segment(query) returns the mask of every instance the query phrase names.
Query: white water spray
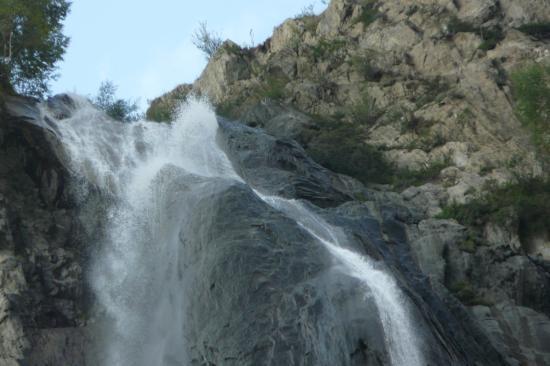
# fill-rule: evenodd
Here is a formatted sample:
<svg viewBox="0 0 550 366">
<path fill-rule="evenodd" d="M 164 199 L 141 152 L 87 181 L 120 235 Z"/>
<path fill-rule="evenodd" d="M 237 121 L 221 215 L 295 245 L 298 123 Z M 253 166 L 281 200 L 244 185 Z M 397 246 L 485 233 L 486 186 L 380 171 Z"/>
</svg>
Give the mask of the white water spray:
<svg viewBox="0 0 550 366">
<path fill-rule="evenodd" d="M 177 273 L 179 254 L 178 221 L 190 214 L 185 207 L 169 210 L 170 199 L 179 199 L 165 195 L 170 185 L 184 173 L 194 176 L 211 178 L 218 177 L 239 180 L 226 156 L 216 145 L 217 120 L 208 103 L 196 101 L 187 104 L 173 124 L 142 122 L 129 124 L 113 122 L 81 98 L 75 98 L 79 105 L 71 119 L 59 121 L 63 142 L 71 157 L 74 168 L 91 183 L 98 186 L 114 198 L 107 213 L 109 221 L 104 242 L 94 263 L 90 278 L 101 308 L 107 313 L 102 336 L 105 352 L 101 362 L 106 366 L 184 365 L 186 356 L 183 352 L 183 307 L 184 298 Z"/>
<path fill-rule="evenodd" d="M 264 201 L 294 220 L 303 228 L 325 246 L 334 257 L 337 263 L 341 264 L 347 274 L 360 281 L 372 292 L 374 300 L 379 312 L 384 333 L 384 341 L 389 352 L 392 366 L 424 366 L 423 359 L 415 333 L 413 324 L 408 314 L 409 308 L 407 300 L 393 278 L 381 268 L 377 267 L 370 259 L 343 247 L 338 243 L 346 241 L 345 234 L 339 229 L 332 226 L 298 201 L 274 196 L 266 196 L 256 192 Z"/>
<path fill-rule="evenodd" d="M 58 121 L 63 141 L 72 159 L 73 167 L 91 183 L 112 195 L 113 201 L 108 213 L 109 219 L 107 234 L 91 274 L 92 284 L 101 307 L 106 311 L 108 320 L 104 326 L 106 354 L 102 362 L 106 366 L 182 365 L 187 356 L 182 353 L 184 319 L 182 312 L 185 294 L 180 290 L 177 270 L 179 259 L 177 223 L 192 213 L 182 208 L 167 211 L 166 190 L 174 180 L 181 178 L 181 172 L 193 176 L 241 181 L 225 155 L 214 142 L 218 126 L 216 117 L 206 102 L 194 101 L 183 107 L 178 119 L 172 125 L 147 122 L 128 124 L 112 122 L 81 98 L 75 98 L 79 105 L 76 112 L 70 119 Z M 348 275 L 361 281 L 372 293 L 381 317 L 386 344 L 393 366 L 423 366 L 422 357 L 415 337 L 406 299 L 392 277 L 370 260 L 341 246 L 346 236 L 338 229 L 330 225 L 297 201 L 258 194 L 263 200 L 295 221 L 322 244 L 345 270 Z"/>
</svg>

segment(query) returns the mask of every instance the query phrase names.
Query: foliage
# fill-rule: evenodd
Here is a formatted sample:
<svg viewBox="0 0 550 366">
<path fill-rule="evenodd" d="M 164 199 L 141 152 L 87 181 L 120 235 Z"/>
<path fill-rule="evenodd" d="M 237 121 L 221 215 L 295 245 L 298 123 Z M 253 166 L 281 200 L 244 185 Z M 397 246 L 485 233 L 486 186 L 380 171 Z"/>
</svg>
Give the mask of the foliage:
<svg viewBox="0 0 550 366">
<path fill-rule="evenodd" d="M 152 102 L 146 112 L 146 119 L 150 121 L 161 122 L 169 122 L 172 118 L 173 108 L 165 103 L 157 102 Z"/>
<path fill-rule="evenodd" d="M 97 95 L 93 101 L 96 106 L 104 111 L 112 118 L 119 121 L 128 122 L 140 120 L 141 116 L 138 112 L 139 108 L 136 102 L 122 99 L 116 99 L 116 91 L 117 87 L 110 81 L 106 81 L 101 84 Z"/>
<path fill-rule="evenodd" d="M 356 123 L 365 126 L 373 126 L 381 115 L 382 113 L 376 106 L 376 100 L 369 96 L 367 92 L 364 92 L 361 101 L 353 105 L 353 106 L 350 112 L 353 119 Z"/>
<path fill-rule="evenodd" d="M 361 124 L 318 120 L 320 126 L 316 134 L 312 137 L 307 145 L 307 150 L 311 157 L 320 164 L 335 172 L 352 176 L 365 183 L 386 183 L 390 182 L 393 171 L 392 165 L 387 162 L 380 150 L 364 142 L 364 132 Z"/>
<path fill-rule="evenodd" d="M 450 35 L 454 35 L 458 33 L 476 33 L 478 29 L 471 24 L 467 22 L 462 21 L 455 16 L 452 16 L 447 25 L 447 29 Z"/>
<path fill-rule="evenodd" d="M 303 22 L 305 30 L 311 33 L 315 33 L 318 24 L 320 19 L 315 13 L 314 8 L 314 4 L 310 4 L 310 5 L 303 7 L 301 11 L 295 18 L 296 20 L 300 20 Z"/>
<path fill-rule="evenodd" d="M 0 70 L 0 82 L 4 91 L 13 90 L 23 94 L 41 97 L 48 91 L 48 81 L 55 77 L 56 62 L 61 60 L 69 41 L 69 40 L 62 32 L 63 27 L 62 22 L 68 14 L 70 3 L 65 0 L 0 0 L 0 41 L 1 45 Z"/>
<path fill-rule="evenodd" d="M 479 305 L 489 306 L 493 305 L 493 303 L 479 296 L 473 288 L 472 284 L 466 281 L 459 281 L 450 286 L 451 291 L 460 301 L 466 305 L 470 306 Z"/>
<path fill-rule="evenodd" d="M 430 103 L 435 102 L 439 102 L 446 96 L 449 91 L 450 87 L 449 83 L 444 78 L 436 77 L 431 79 L 423 80 L 422 84 L 423 86 L 423 90 L 417 94 L 415 102 L 416 106 L 420 108 Z"/>
<path fill-rule="evenodd" d="M 262 98 L 267 98 L 275 100 L 283 99 L 285 95 L 285 87 L 288 83 L 288 79 L 284 76 L 268 75 L 265 81 L 260 93 Z"/>
<path fill-rule="evenodd" d="M 194 33 L 192 36 L 192 41 L 195 46 L 204 53 L 207 59 L 211 58 L 221 46 L 223 42 L 222 38 L 217 34 L 208 30 L 206 22 L 201 22 L 198 29 Z"/>
<path fill-rule="evenodd" d="M 414 170 L 404 169 L 396 170 L 392 179 L 395 189 L 403 189 L 412 186 L 418 186 L 434 180 L 438 178 L 442 170 L 451 165 L 448 159 L 447 159 L 427 165 L 425 168 L 418 170 Z"/>
<path fill-rule="evenodd" d="M 546 39 L 550 38 L 550 22 L 542 22 L 540 23 L 530 23 L 522 25 L 517 29 L 522 32 L 530 35 L 535 37 L 539 39 Z"/>
<path fill-rule="evenodd" d="M 340 51 L 344 50 L 347 43 L 345 40 L 337 40 L 339 39 L 332 40 L 320 39 L 318 43 L 312 48 L 312 52 L 313 56 L 316 61 L 323 61 L 330 60 L 343 61 L 344 55 Z"/>
<path fill-rule="evenodd" d="M 518 117 L 526 128 L 530 130 L 535 144 L 543 155 L 543 157 L 547 157 L 550 152 L 550 65 L 534 64 L 519 69 L 512 73 L 511 77 L 513 94 L 516 102 L 515 109 Z"/>
<path fill-rule="evenodd" d="M 384 157 L 383 148 L 370 145 L 366 142 L 369 127 L 373 125 L 380 116 L 381 111 L 376 108 L 373 99 L 364 93 L 362 102 L 358 103 L 348 113 L 339 113 L 332 118 L 326 119 L 319 116 L 312 116 L 317 122 L 317 127 L 309 131 L 307 135 L 301 141 L 312 158 L 322 165 L 335 172 L 351 176 L 365 183 L 375 183 L 392 184 L 396 189 L 400 189 L 415 185 L 421 185 L 438 178 L 442 170 L 451 164 L 448 159 L 433 163 L 420 170 L 416 171 L 405 169 L 398 169 Z"/>
<path fill-rule="evenodd" d="M 490 28 L 483 28 L 480 30 L 480 34 L 483 40 L 481 44 L 480 44 L 478 48 L 486 51 L 494 49 L 498 44 L 498 43 L 504 39 L 504 34 L 502 28 L 497 26 Z"/>
<path fill-rule="evenodd" d="M 371 63 L 367 57 L 362 57 L 358 55 L 351 57 L 350 62 L 351 66 L 355 69 L 364 77 L 366 81 L 372 81 L 377 82 L 381 80 L 382 76 L 382 71 Z"/>
<path fill-rule="evenodd" d="M 476 27 L 472 24 L 467 22 L 462 21 L 456 17 L 452 17 L 447 25 L 447 29 L 450 36 L 453 36 L 458 33 L 474 33 L 478 35 L 482 38 L 482 42 L 479 46 L 479 49 L 486 50 L 490 50 L 495 48 L 498 43 L 504 39 L 504 34 L 502 29 L 500 26 L 484 27 Z"/>
<path fill-rule="evenodd" d="M 461 242 L 459 244 L 459 249 L 465 252 L 471 253 L 475 253 L 478 247 L 482 245 L 484 243 L 483 242 L 479 236 L 478 236 L 474 230 L 470 230 L 467 235 L 465 239 Z"/>
<path fill-rule="evenodd" d="M 160 97 L 149 102 L 150 105 L 146 113 L 146 120 L 160 122 L 168 122 L 173 119 L 173 115 L 177 108 L 181 103 L 186 101 L 192 89 L 190 84 L 182 84 L 168 94 Z"/>
<path fill-rule="evenodd" d="M 361 22 L 366 27 L 367 27 L 381 16 L 378 10 L 377 5 L 375 0 L 363 0 L 363 5 L 361 14 L 356 20 L 356 22 Z"/>
<path fill-rule="evenodd" d="M 301 12 L 295 17 L 299 19 L 300 18 L 316 16 L 314 10 L 315 4 L 310 4 L 306 6 L 304 6 L 301 10 Z"/>
<path fill-rule="evenodd" d="M 443 212 L 437 217 L 444 219 L 455 219 L 462 224 L 471 227 L 480 227 L 489 222 L 505 225 L 507 219 L 512 214 L 517 217 L 520 237 L 524 237 L 530 233 L 550 228 L 550 180 L 530 177 L 532 178 L 520 178 L 517 182 L 498 187 L 490 187 L 487 194 L 465 204 L 452 203 L 443 209 Z"/>
</svg>

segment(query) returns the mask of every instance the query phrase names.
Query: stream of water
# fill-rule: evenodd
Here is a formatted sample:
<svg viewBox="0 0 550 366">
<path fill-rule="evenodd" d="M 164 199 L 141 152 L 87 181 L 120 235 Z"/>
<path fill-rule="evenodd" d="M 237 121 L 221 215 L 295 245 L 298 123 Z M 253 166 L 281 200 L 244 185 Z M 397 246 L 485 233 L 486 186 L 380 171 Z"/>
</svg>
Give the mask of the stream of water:
<svg viewBox="0 0 550 366">
<path fill-rule="evenodd" d="M 171 124 L 161 124 L 152 122 L 120 123 L 108 119 L 83 98 L 73 97 L 78 105 L 72 117 L 58 122 L 62 140 L 71 158 L 73 170 L 111 197 L 107 211 L 108 221 L 105 237 L 98 249 L 90 277 L 95 294 L 106 319 L 101 325 L 106 354 L 101 361 L 107 366 L 122 366 L 179 365 L 186 359 L 182 328 L 186 326 L 182 310 L 186 293 L 180 288 L 181 280 L 178 276 L 179 247 L 178 228 L 185 216 L 194 214 L 185 208 L 167 210 L 167 191 L 180 172 L 203 179 L 214 178 L 242 181 L 233 168 L 228 158 L 216 143 L 217 119 L 210 106 L 205 101 L 193 101 L 182 107 L 179 117 Z M 262 200 L 294 221 L 326 248 L 349 276 L 361 281 L 374 297 L 384 332 L 384 340 L 393 366 L 424 366 L 423 359 L 408 309 L 410 304 L 391 275 L 378 263 L 346 248 L 346 235 L 338 228 L 330 225 L 301 202 L 262 194 L 255 191 Z"/>
</svg>

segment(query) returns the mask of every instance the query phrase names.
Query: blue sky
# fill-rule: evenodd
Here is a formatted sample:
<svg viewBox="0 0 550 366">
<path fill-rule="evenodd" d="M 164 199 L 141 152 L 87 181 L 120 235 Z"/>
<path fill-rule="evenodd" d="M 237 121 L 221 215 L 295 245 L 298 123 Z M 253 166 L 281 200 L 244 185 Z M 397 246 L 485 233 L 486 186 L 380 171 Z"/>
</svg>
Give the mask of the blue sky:
<svg viewBox="0 0 550 366">
<path fill-rule="evenodd" d="M 145 1 L 141 0 L 73 0 L 72 10 L 65 22 L 65 33 L 72 39 L 63 61 L 59 65 L 60 78 L 52 83 L 52 93 L 75 92 L 85 95 L 94 95 L 103 80 L 110 80 L 118 86 L 118 96 L 131 99 L 140 99 L 140 106 L 145 107 L 148 100 L 158 96 L 181 83 L 195 81 L 206 64 L 205 56 L 191 43 L 191 36 L 201 21 L 206 21 L 209 29 L 240 44 L 251 44 L 250 30 L 252 29 L 255 43 L 261 43 L 272 34 L 273 28 L 287 18 L 297 15 L 306 6 L 314 3 L 317 13 L 325 7 L 320 0 L 204 0 L 200 1 L 170 0 Z"/>
</svg>

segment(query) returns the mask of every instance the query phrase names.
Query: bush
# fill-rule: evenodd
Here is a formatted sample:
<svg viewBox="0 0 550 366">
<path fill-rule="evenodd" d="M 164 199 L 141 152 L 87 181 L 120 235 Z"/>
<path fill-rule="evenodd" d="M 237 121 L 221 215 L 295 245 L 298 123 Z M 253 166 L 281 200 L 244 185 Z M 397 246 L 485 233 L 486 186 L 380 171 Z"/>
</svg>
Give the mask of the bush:
<svg viewBox="0 0 550 366">
<path fill-rule="evenodd" d="M 15 92 L 38 97 L 42 97 L 48 92 L 48 82 L 55 77 L 56 63 L 61 60 L 68 44 L 69 40 L 62 32 L 63 27 L 62 23 L 69 11 L 70 3 L 64 0 L 0 0 L 0 67 L 0 88 L 5 92 Z"/>
<path fill-rule="evenodd" d="M 471 23 L 469 23 L 462 21 L 455 16 L 450 19 L 448 24 L 447 25 L 447 29 L 450 35 L 454 35 L 458 33 L 476 33 L 478 29 L 474 27 Z"/>
<path fill-rule="evenodd" d="M 448 93 L 451 87 L 451 86 L 447 80 L 439 76 L 431 79 L 422 80 L 422 89 L 416 93 L 418 95 L 414 101 L 417 107 L 420 108 L 430 103 L 434 102 L 438 102 L 442 100 Z"/>
<path fill-rule="evenodd" d="M 469 306 L 480 305 L 489 306 L 493 305 L 493 303 L 479 296 L 474 289 L 471 283 L 464 281 L 459 281 L 450 286 L 451 292 L 464 304 Z"/>
<path fill-rule="evenodd" d="M 357 103 L 352 107 L 350 112 L 351 116 L 355 123 L 365 126 L 373 126 L 381 115 L 382 113 L 376 106 L 376 100 L 368 95 L 368 93 L 363 93 L 361 101 Z"/>
<path fill-rule="evenodd" d="M 314 4 L 310 4 L 310 5 L 303 7 L 301 11 L 295 18 L 296 20 L 300 20 L 303 22 L 305 30 L 311 33 L 315 33 L 317 26 L 319 23 L 320 19 L 315 13 L 314 8 Z"/>
<path fill-rule="evenodd" d="M 438 218 L 447 219 L 455 219 L 463 225 L 473 227 L 480 227 L 489 222 L 504 225 L 512 213 L 518 220 L 520 238 L 525 238 L 531 233 L 550 229 L 550 180 L 541 178 L 523 178 L 514 183 L 499 187 L 490 187 L 489 192 L 484 196 L 465 204 L 459 204 L 453 203 L 444 208 Z"/>
<path fill-rule="evenodd" d="M 223 41 L 219 35 L 208 30 L 206 22 L 201 22 L 198 29 L 194 33 L 192 36 L 192 41 L 195 46 L 204 53 L 207 59 L 210 59 L 222 45 Z"/>
<path fill-rule="evenodd" d="M 474 33 L 478 35 L 482 38 L 483 42 L 479 45 L 479 49 L 486 50 L 490 50 L 495 48 L 499 42 L 504 39 L 504 34 L 502 29 L 500 26 L 486 27 L 476 27 L 470 23 L 462 21 L 456 17 L 452 17 L 447 25 L 447 30 L 450 36 L 454 36 L 458 33 Z"/>
<path fill-rule="evenodd" d="M 126 122 L 137 121 L 143 116 L 138 112 L 139 108 L 136 102 L 122 99 L 117 99 L 115 95 L 117 87 L 111 81 L 104 81 L 99 88 L 98 94 L 93 101 L 96 106 L 104 111 L 112 118 L 118 121 Z"/>
<path fill-rule="evenodd" d="M 375 0 L 364 0 L 361 14 L 355 21 L 363 23 L 364 26 L 367 27 L 376 20 L 381 16 L 378 10 L 377 5 Z"/>
<path fill-rule="evenodd" d="M 320 164 L 335 172 L 351 176 L 365 183 L 390 183 L 393 172 L 393 166 L 386 161 L 381 151 L 375 147 L 365 143 L 363 138 L 364 134 L 363 127 L 356 123 L 350 123 L 330 121 L 321 121 L 319 129 L 315 135 L 311 137 L 306 147 L 306 149 L 311 157 Z"/>
<path fill-rule="evenodd" d="M 546 39 L 550 38 L 550 22 L 545 22 L 543 23 L 531 23 L 523 25 L 518 28 L 521 32 L 528 34 L 535 37 L 539 39 Z"/>
<path fill-rule="evenodd" d="M 404 169 L 398 170 L 394 173 L 393 184 L 396 189 L 403 189 L 412 186 L 417 186 L 425 184 L 438 178 L 442 170 L 451 165 L 448 159 L 442 161 L 433 163 L 422 169 L 416 171 Z"/>
<path fill-rule="evenodd" d="M 313 56 L 316 61 L 338 61 L 342 61 L 345 55 L 341 54 L 340 50 L 344 50 L 347 43 L 345 40 L 332 40 L 320 39 L 318 43 L 312 48 L 312 52 Z"/>
<path fill-rule="evenodd" d="M 365 79 L 366 81 L 370 81 L 379 82 L 383 75 L 382 70 L 372 64 L 367 57 L 353 56 L 350 61 L 351 66 L 355 68 Z"/>
<path fill-rule="evenodd" d="M 279 76 L 275 75 L 269 75 L 266 79 L 262 88 L 260 94 L 262 98 L 267 98 L 275 100 L 283 99 L 285 95 L 285 87 L 288 83 L 288 79 L 284 76 L 280 75 Z"/>
<path fill-rule="evenodd" d="M 515 109 L 518 117 L 525 127 L 530 130 L 535 144 L 538 147 L 544 158 L 547 158 L 550 151 L 550 65 L 533 64 L 526 67 L 519 69 L 512 73 L 511 77 L 513 94 L 516 102 Z"/>
<path fill-rule="evenodd" d="M 502 28 L 498 27 L 494 27 L 480 30 L 480 34 L 483 40 L 481 44 L 480 44 L 478 48 L 485 51 L 494 49 L 498 44 L 498 43 L 504 39 L 504 34 Z"/>
<path fill-rule="evenodd" d="M 186 101 L 192 90 L 192 86 L 188 84 L 182 84 L 177 87 L 171 92 L 153 100 L 148 102 L 151 104 L 146 112 L 146 120 L 160 122 L 170 122 L 173 118 L 174 113 L 181 103 Z"/>
</svg>

